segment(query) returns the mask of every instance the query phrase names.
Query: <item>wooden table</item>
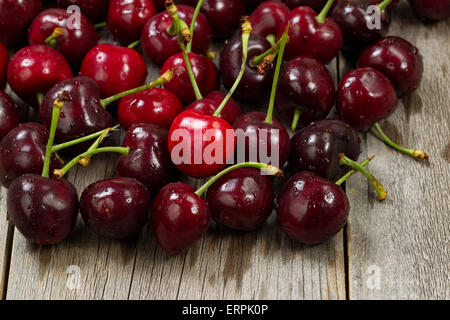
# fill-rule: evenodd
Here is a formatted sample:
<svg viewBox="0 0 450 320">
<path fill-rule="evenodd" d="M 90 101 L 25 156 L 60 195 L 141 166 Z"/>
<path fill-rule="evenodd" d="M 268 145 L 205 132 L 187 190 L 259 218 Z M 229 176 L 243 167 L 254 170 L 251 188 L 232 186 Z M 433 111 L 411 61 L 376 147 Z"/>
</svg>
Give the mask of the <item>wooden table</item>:
<svg viewBox="0 0 450 320">
<path fill-rule="evenodd" d="M 359 175 L 352 177 L 345 187 L 352 207 L 347 227 L 325 244 L 317 246 L 303 246 L 288 239 L 279 229 L 274 214 L 262 230 L 252 233 L 238 233 L 212 225 L 207 237 L 186 253 L 172 258 L 158 248 L 152 235 L 146 227 L 139 238 L 117 241 L 97 237 L 79 222 L 71 238 L 58 246 L 43 247 L 31 244 L 6 221 L 6 189 L 0 192 L 0 244 L 1 296 L 5 299 L 365 299 L 450 298 L 450 24 L 449 20 L 434 24 L 424 25 L 412 16 L 407 4 L 403 2 L 396 11 L 390 33 L 402 36 L 417 46 L 424 57 L 425 71 L 420 88 L 412 95 L 402 100 L 394 115 L 382 124 L 387 133 L 395 140 L 405 145 L 423 147 L 430 155 L 429 163 L 416 161 L 391 150 L 372 134 L 363 137 L 361 159 L 376 153 L 376 158 L 370 165 L 371 170 L 382 182 L 389 192 L 387 200 L 381 203 L 377 201 L 367 182 Z M 87 169 L 76 168 L 68 176 L 80 192 L 93 181 L 113 176 L 115 156 L 98 156 Z M 340 58 L 328 65 L 337 80 L 349 67 L 344 59 Z"/>
</svg>

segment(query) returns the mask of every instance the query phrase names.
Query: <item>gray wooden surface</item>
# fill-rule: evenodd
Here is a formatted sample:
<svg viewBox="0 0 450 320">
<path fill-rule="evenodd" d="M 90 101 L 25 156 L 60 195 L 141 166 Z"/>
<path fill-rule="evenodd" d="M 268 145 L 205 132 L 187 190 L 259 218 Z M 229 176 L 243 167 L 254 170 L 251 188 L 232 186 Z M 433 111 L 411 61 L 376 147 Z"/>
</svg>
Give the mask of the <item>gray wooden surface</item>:
<svg viewBox="0 0 450 320">
<path fill-rule="evenodd" d="M 150 231 L 146 227 L 139 237 L 122 241 L 99 238 L 79 222 L 73 235 L 62 244 L 50 247 L 42 247 L 28 243 L 19 232 L 7 232 L 5 200 L 5 190 L 0 193 L 0 266 L 4 277 L 0 289 L 5 288 L 3 295 L 8 299 L 276 299 L 347 299 L 396 298 L 449 298 L 449 239 L 450 120 L 449 81 L 450 26 L 448 21 L 430 25 L 423 25 L 412 17 L 405 5 L 401 5 L 395 16 L 390 34 L 401 35 L 418 46 L 424 56 L 425 70 L 423 82 L 416 94 L 404 99 L 394 115 L 382 124 L 392 137 L 408 145 L 422 147 L 432 156 L 429 164 L 418 162 L 393 152 L 371 134 L 363 139 L 364 155 L 376 153 L 377 157 L 370 165 L 371 170 L 383 182 L 389 193 L 387 201 L 378 203 L 366 182 L 355 175 L 346 186 L 352 209 L 348 226 L 327 243 L 319 246 L 303 246 L 290 241 L 277 227 L 274 214 L 261 231 L 251 233 L 237 233 L 212 224 L 208 236 L 186 253 L 175 257 L 168 256 L 157 245 Z M 113 175 L 115 156 L 107 155 L 95 158 L 91 165 L 85 169 L 77 168 L 68 174 L 80 193 L 91 182 Z M 339 60 L 342 72 L 348 67 L 344 60 Z M 334 61 L 328 68 L 335 71 L 337 65 Z M 11 259 L 6 249 L 11 247 Z M 190 181 L 193 186 L 201 182 Z M 153 70 L 148 80 L 155 75 Z"/>
</svg>

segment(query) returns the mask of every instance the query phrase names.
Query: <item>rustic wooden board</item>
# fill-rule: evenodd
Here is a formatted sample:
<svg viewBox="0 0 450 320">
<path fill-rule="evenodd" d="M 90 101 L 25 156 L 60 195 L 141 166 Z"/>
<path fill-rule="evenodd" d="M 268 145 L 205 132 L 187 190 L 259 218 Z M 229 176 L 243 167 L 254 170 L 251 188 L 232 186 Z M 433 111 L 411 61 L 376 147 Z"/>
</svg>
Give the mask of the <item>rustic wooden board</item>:
<svg viewBox="0 0 450 320">
<path fill-rule="evenodd" d="M 422 25 L 412 15 L 406 3 L 402 3 L 396 11 L 390 34 L 402 36 L 417 46 L 424 57 L 425 71 L 419 91 L 403 99 L 396 112 L 381 125 L 393 139 L 406 145 L 424 148 L 430 155 L 430 162 L 420 162 L 390 150 L 371 133 L 363 140 L 364 151 L 363 156 L 374 154 L 378 155 L 370 165 L 372 171 L 388 189 L 388 199 L 380 204 L 365 180 L 356 174 L 347 184 L 347 191 L 352 208 L 347 229 L 349 260 L 349 298 L 362 299 L 450 298 L 450 102 L 449 69 L 450 30 L 448 21 L 429 25 Z"/>
</svg>

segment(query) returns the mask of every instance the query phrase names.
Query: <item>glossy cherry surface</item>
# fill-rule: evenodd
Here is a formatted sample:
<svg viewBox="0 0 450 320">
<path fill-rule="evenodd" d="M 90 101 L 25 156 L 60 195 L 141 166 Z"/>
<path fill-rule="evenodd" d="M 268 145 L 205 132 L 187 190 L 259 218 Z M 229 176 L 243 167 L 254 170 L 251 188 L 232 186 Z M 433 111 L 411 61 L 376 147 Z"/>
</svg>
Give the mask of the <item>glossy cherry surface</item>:
<svg viewBox="0 0 450 320">
<path fill-rule="evenodd" d="M 103 98 L 109 97 L 121 92 L 135 88 L 144 84 L 147 76 L 147 70 L 145 61 L 137 51 L 129 48 L 117 46 L 110 44 L 99 44 L 90 50 L 86 55 L 81 65 L 80 74 L 94 79 L 97 83 L 100 89 L 100 97 Z"/>
<path fill-rule="evenodd" d="M 329 181 L 308 172 L 303 172 L 295 175 L 285 183 L 277 199 L 277 213 L 279 225 L 286 234 L 291 238 L 301 243 L 308 244 L 316 244 L 324 242 L 336 234 L 346 223 L 349 213 L 350 206 L 346 195 L 339 186 Z"/>
<path fill-rule="evenodd" d="M 108 5 L 110 0 L 57 0 L 57 5 L 59 8 L 66 9 L 73 5 L 77 6 L 81 9 L 81 13 L 85 14 L 93 23 L 101 22 L 105 21 L 107 17 L 107 11 Z"/>
<path fill-rule="evenodd" d="M 257 35 L 251 34 L 248 46 L 248 62 L 242 79 L 233 95 L 236 99 L 248 102 L 254 102 L 265 97 L 272 83 L 273 66 L 269 67 L 264 74 L 258 73 L 257 67 L 251 64 L 253 59 L 271 48 L 271 46 L 266 39 Z M 223 83 L 225 87 L 229 90 L 233 85 L 240 72 L 242 61 L 242 42 L 240 37 L 234 37 L 223 49 L 220 55 L 220 70 Z"/>
<path fill-rule="evenodd" d="M 8 66 L 9 59 L 9 55 L 7 50 L 3 44 L 1 42 L 0 44 L 0 88 L 1 88 L 5 85 L 6 81 L 7 66 Z"/>
<path fill-rule="evenodd" d="M 11 59 L 8 66 L 7 75 L 7 79 L 9 84 L 15 93 L 22 99 L 33 106 L 37 106 L 37 94 L 44 94 L 55 84 L 72 77 L 72 72 L 67 62 L 59 52 L 45 45 L 39 44 L 33 44 L 19 50 Z"/>
<path fill-rule="evenodd" d="M 0 142 L 3 137 L 7 135 L 8 133 L 19 125 L 20 121 L 19 115 L 15 104 L 8 94 L 4 91 L 0 89 Z"/>
<path fill-rule="evenodd" d="M 174 76 L 170 82 L 164 84 L 164 88 L 169 90 L 175 94 L 181 101 L 183 105 L 187 105 L 196 100 L 195 94 L 187 71 L 183 55 L 180 53 L 169 58 L 162 67 L 161 71 L 161 75 L 169 69 L 173 69 Z M 220 84 L 219 74 L 217 68 L 213 62 L 205 56 L 193 53 L 189 53 L 188 56 L 195 79 L 202 95 L 206 95 L 212 91 L 218 89 Z"/>
<path fill-rule="evenodd" d="M 250 21 L 253 28 L 252 33 L 260 36 L 265 37 L 269 35 L 277 35 L 280 29 L 281 25 L 285 23 L 288 19 L 289 14 L 290 10 L 286 5 L 278 1 L 265 1 L 254 10 L 250 16 Z"/>
<path fill-rule="evenodd" d="M 343 44 L 343 36 L 339 26 L 330 18 L 325 18 L 324 23 L 319 23 L 316 19 L 317 13 L 309 7 L 301 6 L 291 11 L 286 22 L 281 27 L 278 34 L 280 39 L 288 23 L 291 25 L 288 34 L 290 39 L 286 46 L 285 59 L 291 59 L 301 55 L 315 58 L 326 64 L 330 62 L 338 53 L 341 49 Z"/>
<path fill-rule="evenodd" d="M 267 151 L 267 156 L 273 158 L 277 155 L 279 163 L 272 162 L 271 164 L 280 168 L 284 165 L 289 156 L 290 144 L 290 138 L 288 133 L 282 124 L 275 119 L 272 120 L 272 123 L 265 123 L 266 114 L 262 112 L 251 112 L 246 114 L 245 114 L 236 120 L 233 125 L 238 141 L 238 147 L 236 153 L 238 162 L 242 162 L 243 158 L 247 161 L 268 163 L 265 159 L 260 157 L 261 152 L 263 156 Z M 245 138 L 244 150 L 239 149 L 239 142 L 244 136 L 248 136 L 250 138 Z M 263 146 L 267 150 L 260 150 Z M 277 149 L 272 150 L 272 146 Z"/>
<path fill-rule="evenodd" d="M 274 194 L 271 180 L 266 176 L 262 174 L 260 170 L 253 168 L 241 168 L 230 172 L 221 178 L 208 188 L 206 199 L 210 207 L 212 217 L 215 221 L 232 229 L 248 231 L 257 229 L 263 225 L 272 212 L 274 199 Z"/>
<path fill-rule="evenodd" d="M 42 6 L 41 0 L 0 0 L 0 42 L 9 47 L 14 47 L 20 45 L 25 41 L 28 27 L 41 10 Z"/>
<path fill-rule="evenodd" d="M 346 122 L 359 131 L 367 131 L 374 123 L 386 118 L 395 110 L 398 100 L 394 88 L 388 78 L 378 71 L 372 68 L 361 68 L 349 72 L 344 77 L 339 84 L 337 96 L 337 108 L 341 119 Z"/>
<path fill-rule="evenodd" d="M 61 180 L 45 178 L 34 174 L 27 174 L 17 178 L 11 185 L 8 191 L 7 201 L 8 215 L 11 221 L 24 236 L 28 240 L 41 245 L 49 245 L 59 243 L 68 237 L 74 228 L 78 213 L 79 205 L 77 191 L 71 183 L 65 180 Z"/>
<path fill-rule="evenodd" d="M 434 20 L 432 21 L 442 20 L 446 19 L 450 17 L 450 1 L 446 0 L 409 0 L 409 3 L 414 13 L 420 18 L 426 20 Z"/>
<path fill-rule="evenodd" d="M 167 185 L 160 191 L 154 200 L 151 216 L 153 232 L 160 246 L 167 252 L 174 255 L 182 252 L 192 246 L 205 235 L 208 229 L 210 220 L 210 211 L 207 202 L 195 194 L 192 187 L 183 183 L 178 182 Z"/>
<path fill-rule="evenodd" d="M 150 18 L 145 25 L 141 35 L 141 45 L 144 52 L 151 61 L 159 66 L 163 65 L 166 60 L 177 53 L 181 52 L 176 35 L 170 35 L 166 32 L 172 23 L 172 19 L 167 12 L 163 12 Z M 192 47 L 193 52 L 197 53 L 204 54 L 208 51 L 211 43 L 212 35 L 208 22 L 204 15 L 200 13 L 197 18 L 195 25 L 193 42 Z M 178 5 L 178 14 L 180 19 L 184 21 L 190 26 L 195 9 L 188 6 Z"/>
<path fill-rule="evenodd" d="M 107 24 L 108 28 L 114 37 L 116 39 L 124 45 L 128 45 L 132 42 L 139 39 L 143 28 L 149 18 L 157 14 L 157 10 L 153 0 L 110 0 L 108 11 Z"/>
<path fill-rule="evenodd" d="M 56 43 L 56 49 L 65 57 L 67 61 L 72 67 L 77 68 L 80 66 L 81 62 L 88 51 L 98 43 L 98 36 L 96 30 L 93 25 L 86 16 L 80 13 L 79 22 L 76 27 L 67 25 L 68 21 L 72 23 L 71 19 L 72 14 L 63 9 L 52 8 L 41 12 L 33 21 L 29 29 L 28 38 L 30 44 L 46 44 L 45 41 L 54 31 L 56 27 L 62 28 L 63 34 L 55 39 Z"/>
<path fill-rule="evenodd" d="M 80 198 L 80 212 L 84 222 L 88 227 L 98 235 L 110 238 L 126 238 L 137 234 L 147 222 L 150 206 L 150 200 L 147 188 L 136 179 L 122 177 L 98 181 L 88 186 L 83 192 Z"/>
<path fill-rule="evenodd" d="M 316 13 L 320 12 L 327 2 L 327 0 L 282 0 L 289 8 L 293 9 L 300 6 L 306 6 L 311 7 Z M 341 0 L 336 0 L 335 3 L 339 2 Z"/>
<path fill-rule="evenodd" d="M 299 172 L 309 171 L 329 180 L 334 181 L 338 179 L 348 171 L 348 167 L 344 167 L 339 164 L 340 161 L 339 154 L 343 153 L 349 158 L 356 161 L 361 153 L 360 139 L 357 132 L 347 124 L 338 120 L 327 120 L 329 119 L 315 122 L 295 133 L 291 140 L 291 153 L 290 157 L 292 166 Z"/>
<path fill-rule="evenodd" d="M 358 67 L 371 67 L 381 72 L 388 77 L 396 89 L 398 96 L 402 96 L 416 90 L 422 78 L 423 72 L 423 58 L 418 49 L 406 40 L 399 37 L 388 37 L 375 43 L 370 46 L 363 52 L 358 61 Z"/>
</svg>

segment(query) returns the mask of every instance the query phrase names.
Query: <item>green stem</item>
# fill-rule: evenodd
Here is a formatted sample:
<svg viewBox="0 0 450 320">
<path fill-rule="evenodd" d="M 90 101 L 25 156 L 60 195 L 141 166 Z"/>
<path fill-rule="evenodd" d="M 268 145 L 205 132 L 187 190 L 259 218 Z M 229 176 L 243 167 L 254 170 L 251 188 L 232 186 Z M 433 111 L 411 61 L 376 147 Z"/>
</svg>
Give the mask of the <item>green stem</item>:
<svg viewBox="0 0 450 320">
<path fill-rule="evenodd" d="M 50 161 L 52 153 L 52 148 L 54 140 L 58 122 L 59 117 L 64 104 L 64 99 L 59 97 L 53 102 L 52 116 L 51 125 L 49 134 L 49 138 L 47 144 L 42 173 L 41 175 L 44 177 L 49 178 Z"/>
<path fill-rule="evenodd" d="M 258 169 L 263 170 L 268 174 L 276 176 L 282 176 L 284 171 L 272 165 L 255 162 L 245 162 L 243 163 L 236 164 L 227 168 L 220 172 L 215 176 L 211 178 L 202 186 L 194 193 L 198 196 L 201 197 L 206 190 L 213 184 L 222 177 L 228 173 L 237 169 L 250 167 Z"/>
<path fill-rule="evenodd" d="M 385 0 L 383 1 L 379 4 L 377 5 L 381 13 L 392 1 L 393 0 Z"/>
<path fill-rule="evenodd" d="M 99 29 L 107 26 L 107 22 L 101 22 L 94 25 L 95 30 L 96 29 Z"/>
<path fill-rule="evenodd" d="M 293 131 L 295 131 L 297 127 L 301 114 L 301 110 L 299 109 L 295 109 L 294 111 L 294 115 L 291 127 L 292 132 Z"/>
<path fill-rule="evenodd" d="M 419 149 L 415 149 L 407 148 L 400 146 L 392 141 L 384 132 L 381 127 L 378 123 L 376 123 L 373 125 L 378 133 L 381 137 L 384 142 L 392 148 L 398 151 L 408 155 L 414 158 L 420 159 L 421 160 L 423 159 L 428 160 L 429 158 L 427 154 L 423 151 Z"/>
<path fill-rule="evenodd" d="M 43 97 L 44 99 L 44 94 L 40 93 L 39 92 L 36 96 L 38 103 L 39 107 L 40 106 L 42 105 Z"/>
<path fill-rule="evenodd" d="M 57 44 L 57 39 L 61 36 L 62 36 L 64 32 L 62 28 L 58 27 L 56 27 L 51 35 L 45 39 L 45 44 L 50 47 L 55 48 Z"/>
<path fill-rule="evenodd" d="M 140 41 L 141 40 L 137 40 L 128 45 L 128 48 L 133 49 L 135 49 L 138 45 L 139 47 Z"/>
<path fill-rule="evenodd" d="M 105 129 L 89 135 L 70 141 L 59 144 L 52 147 L 52 152 L 56 152 L 63 149 L 94 139 L 99 137 L 106 132 L 108 133 L 114 130 L 120 126 L 116 126 L 114 127 Z"/>
<path fill-rule="evenodd" d="M 233 85 L 226 96 L 212 116 L 219 116 L 225 106 L 237 88 L 239 84 L 243 77 L 246 68 L 248 57 L 248 47 L 251 31 L 252 33 L 252 27 L 250 22 L 247 18 L 242 24 L 242 59 L 240 71 Z"/>
<path fill-rule="evenodd" d="M 348 172 L 342 177 L 337 181 L 336 180 L 336 185 L 341 185 L 350 177 L 357 172 L 353 169 Z M 363 167 L 367 165 L 370 161 L 374 159 L 375 155 L 374 155 L 371 157 L 366 159 L 362 162 L 359 164 Z"/>
<path fill-rule="evenodd" d="M 373 186 L 376 191 L 378 195 L 378 200 L 383 200 L 387 197 L 387 193 L 384 188 L 381 184 L 367 169 L 356 162 L 347 157 L 342 153 L 340 155 L 340 164 L 348 166 L 355 170 L 360 172 L 368 179 L 369 183 Z"/>
<path fill-rule="evenodd" d="M 328 0 L 326 4 L 319 14 L 316 17 L 316 21 L 321 24 L 323 24 L 328 13 L 334 1 L 335 0 Z"/>
<path fill-rule="evenodd" d="M 253 66 L 257 66 L 263 61 L 265 57 L 269 55 L 273 55 L 274 59 L 276 57 L 279 51 L 281 44 L 282 39 L 279 39 L 272 47 L 263 53 L 252 59 L 252 64 Z"/>
<path fill-rule="evenodd" d="M 198 15 L 199 14 L 204 2 L 204 0 L 199 0 L 195 9 L 192 19 L 190 29 L 191 38 L 190 42 L 188 42 L 186 49 L 186 50 L 188 53 L 192 51 L 192 44 L 194 35 L 195 25 Z"/>
<path fill-rule="evenodd" d="M 271 46 L 274 46 L 276 43 L 277 38 L 276 35 L 272 34 L 270 34 L 266 36 L 266 40 L 270 43 Z"/>
<path fill-rule="evenodd" d="M 179 36 L 179 43 L 182 53 L 188 75 L 190 79 L 195 95 L 196 99 L 199 100 L 203 99 L 203 97 L 201 93 L 195 78 L 189 59 L 187 52 L 186 54 L 184 43 L 181 41 Z"/>
<path fill-rule="evenodd" d="M 267 113 L 266 118 L 264 122 L 271 124 L 272 122 L 275 99 L 275 98 L 278 82 L 280 72 L 283 58 L 284 52 L 288 37 L 288 33 L 290 26 L 289 24 L 288 24 L 282 36 L 281 40 L 282 40 L 280 48 L 275 71 L 273 81 L 269 105 Z"/>
</svg>

